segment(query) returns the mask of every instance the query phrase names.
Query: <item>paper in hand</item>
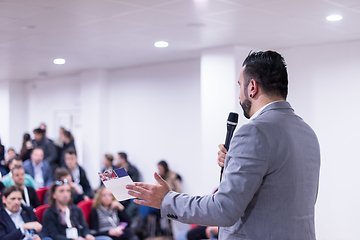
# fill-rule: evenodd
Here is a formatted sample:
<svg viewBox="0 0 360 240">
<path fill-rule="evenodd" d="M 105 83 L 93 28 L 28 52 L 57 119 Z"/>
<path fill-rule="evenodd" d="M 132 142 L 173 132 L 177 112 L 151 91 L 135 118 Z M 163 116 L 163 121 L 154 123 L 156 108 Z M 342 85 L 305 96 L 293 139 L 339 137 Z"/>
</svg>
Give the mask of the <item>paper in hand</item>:
<svg viewBox="0 0 360 240">
<path fill-rule="evenodd" d="M 126 189 L 126 185 L 135 185 L 134 183 L 124 168 L 118 168 L 120 169 L 115 169 L 111 171 L 106 171 L 103 173 L 98 173 L 101 180 L 105 186 L 107 188 L 108 188 L 117 200 L 120 201 L 136 198 L 128 194 L 128 190 Z"/>
</svg>

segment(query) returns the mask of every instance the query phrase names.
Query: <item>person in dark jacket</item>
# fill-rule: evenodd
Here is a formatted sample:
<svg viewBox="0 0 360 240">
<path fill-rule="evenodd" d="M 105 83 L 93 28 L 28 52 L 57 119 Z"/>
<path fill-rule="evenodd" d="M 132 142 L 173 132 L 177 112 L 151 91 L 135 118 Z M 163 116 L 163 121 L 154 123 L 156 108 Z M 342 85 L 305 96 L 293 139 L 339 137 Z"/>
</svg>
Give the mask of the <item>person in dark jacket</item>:
<svg viewBox="0 0 360 240">
<path fill-rule="evenodd" d="M 25 171 L 22 166 L 16 166 L 11 170 L 12 174 L 12 178 L 15 184 L 15 186 L 19 187 L 22 191 L 23 198 L 22 203 L 23 205 L 28 206 L 35 208 L 41 205 L 41 203 L 36 192 L 34 188 L 29 186 L 25 186 L 24 181 L 25 183 Z"/>
<path fill-rule="evenodd" d="M 75 146 L 74 139 L 70 131 L 64 130 L 62 135 L 61 138 L 63 145 L 61 149 L 60 164 L 61 167 L 65 167 L 65 154 L 67 150 L 71 148 L 76 150 Z"/>
<path fill-rule="evenodd" d="M 135 182 L 140 182 L 140 174 L 137 168 L 133 165 L 132 166 L 128 160 L 127 154 L 124 152 L 119 152 L 117 155 L 116 159 L 116 163 L 114 165 L 118 168 L 124 168 L 127 172 L 131 179 Z"/>
<path fill-rule="evenodd" d="M 38 221 L 34 212 L 32 208 L 25 206 L 21 205 L 22 194 L 21 193 L 21 189 L 16 186 L 12 186 L 5 188 L 2 192 L 2 200 L 6 207 L 0 209 L 0 240 L 19 240 L 32 236 L 31 239 L 34 240 L 46 239 L 51 240 L 48 236 L 46 231 Z"/>
<path fill-rule="evenodd" d="M 99 236 L 95 237 L 91 234 L 81 209 L 72 203 L 72 194 L 71 187 L 67 181 L 68 180 L 62 181 L 57 181 L 52 185 L 50 189 L 49 200 L 50 207 L 45 211 L 43 218 L 44 227 L 47 231 L 52 239 L 57 240 L 63 240 L 83 238 L 87 240 L 111 240 L 111 238 L 104 236 Z"/>
<path fill-rule="evenodd" d="M 92 190 L 87 177 L 84 169 L 78 165 L 78 161 L 76 151 L 74 148 L 68 148 L 65 154 L 65 164 L 66 168 L 70 171 L 72 178 L 73 182 L 77 184 L 82 190 L 86 201 L 87 200 L 93 197 L 92 194 Z"/>
<path fill-rule="evenodd" d="M 42 147 L 42 148 L 44 152 L 44 161 L 46 161 L 50 164 L 52 173 L 52 176 L 55 176 L 55 171 L 58 166 L 59 166 L 58 153 L 57 149 L 53 142 L 48 139 L 45 135 L 45 131 L 39 128 L 33 130 L 34 135 L 33 146 L 34 148 L 38 147 Z"/>
<path fill-rule="evenodd" d="M 103 235 L 110 236 L 114 240 L 138 240 L 137 236 L 133 233 L 130 226 L 131 222 L 130 217 L 126 213 L 123 206 L 117 201 L 109 190 L 103 186 L 97 190 L 90 215 L 90 225 L 91 229 L 95 230 L 97 235 Z"/>
</svg>

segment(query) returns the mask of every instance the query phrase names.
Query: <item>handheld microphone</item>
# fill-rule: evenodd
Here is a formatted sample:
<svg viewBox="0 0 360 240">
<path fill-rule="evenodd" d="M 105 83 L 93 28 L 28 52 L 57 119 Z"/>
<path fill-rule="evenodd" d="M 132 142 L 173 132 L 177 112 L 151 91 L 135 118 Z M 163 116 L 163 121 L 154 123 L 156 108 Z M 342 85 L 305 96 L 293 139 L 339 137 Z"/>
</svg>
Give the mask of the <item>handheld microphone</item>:
<svg viewBox="0 0 360 240">
<path fill-rule="evenodd" d="M 233 112 L 230 112 L 227 121 L 227 132 L 225 141 L 225 145 L 224 146 L 226 149 L 227 151 L 229 148 L 230 142 L 232 138 L 234 131 L 236 128 L 238 121 L 238 114 Z M 221 168 L 220 177 L 220 181 L 221 181 L 224 168 L 224 167 Z"/>
</svg>

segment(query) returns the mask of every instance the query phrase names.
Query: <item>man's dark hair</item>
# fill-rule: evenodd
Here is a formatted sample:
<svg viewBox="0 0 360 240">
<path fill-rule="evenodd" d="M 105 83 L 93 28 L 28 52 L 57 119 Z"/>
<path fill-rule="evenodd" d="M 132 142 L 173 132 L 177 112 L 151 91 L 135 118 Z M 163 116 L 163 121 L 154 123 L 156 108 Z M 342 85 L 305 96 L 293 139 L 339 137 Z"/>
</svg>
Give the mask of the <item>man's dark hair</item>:
<svg viewBox="0 0 360 240">
<path fill-rule="evenodd" d="M 43 129 L 37 128 L 33 130 L 33 133 L 40 134 L 44 135 L 45 133 L 45 131 Z"/>
<path fill-rule="evenodd" d="M 65 154 L 68 154 L 77 156 L 76 149 L 71 147 L 72 148 L 68 148 L 65 152 Z"/>
<path fill-rule="evenodd" d="M 114 158 L 112 154 L 105 154 L 105 157 L 107 161 L 112 162 Z"/>
<path fill-rule="evenodd" d="M 23 167 L 18 165 L 14 166 L 11 170 L 12 175 L 13 174 L 15 170 L 19 169 L 23 169 L 25 171 Z"/>
<path fill-rule="evenodd" d="M 118 154 L 120 158 L 124 159 L 127 163 L 128 162 L 127 155 L 125 152 L 119 152 Z"/>
<path fill-rule="evenodd" d="M 71 175 L 70 171 L 66 168 L 58 168 L 58 170 L 57 168 L 55 172 L 56 178 L 56 180 L 62 180 L 60 179 L 66 176 Z"/>
<path fill-rule="evenodd" d="M 4 196 L 6 198 L 13 192 L 17 191 L 21 193 L 22 193 L 22 190 L 18 187 L 14 185 L 7 187 L 2 190 L 2 196 Z"/>
<path fill-rule="evenodd" d="M 286 65 L 283 57 L 278 53 L 273 51 L 269 51 L 263 52 L 262 51 L 256 52 L 251 51 L 243 63 L 243 66 L 246 66 L 244 70 L 244 82 L 245 86 L 244 89 L 246 90 L 249 83 L 251 79 L 254 79 L 260 86 L 264 93 L 270 96 L 279 96 L 286 99 L 288 91 L 288 78 Z"/>
<path fill-rule="evenodd" d="M 13 161 L 22 161 L 22 159 L 18 156 L 16 156 L 14 157 L 10 159 L 9 158 L 8 165 L 12 164 Z"/>
</svg>

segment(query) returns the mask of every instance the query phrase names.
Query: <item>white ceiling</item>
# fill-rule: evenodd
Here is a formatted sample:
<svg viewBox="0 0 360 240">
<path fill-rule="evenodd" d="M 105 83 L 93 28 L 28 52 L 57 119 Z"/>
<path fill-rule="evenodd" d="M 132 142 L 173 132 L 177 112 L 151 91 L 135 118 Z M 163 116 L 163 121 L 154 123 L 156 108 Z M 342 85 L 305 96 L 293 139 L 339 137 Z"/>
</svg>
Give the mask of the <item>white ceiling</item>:
<svg viewBox="0 0 360 240">
<path fill-rule="evenodd" d="M 119 68 L 145 64 L 198 57 L 203 49 L 229 45 L 251 46 L 261 49 L 271 49 L 360 39 L 360 0 L 0 0 L 0 81 L 13 80 L 23 81 L 38 78 L 45 75 L 50 76 L 75 73 L 92 68 Z M 343 20 L 336 22 L 327 22 L 325 17 L 334 13 L 343 15 Z M 169 48 L 160 49 L 153 46 L 154 42 L 159 40 L 169 41 Z M 67 59 L 66 65 L 54 65 L 52 60 L 59 57 Z"/>
</svg>

